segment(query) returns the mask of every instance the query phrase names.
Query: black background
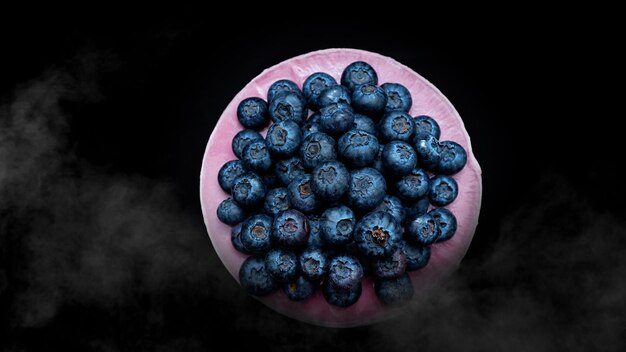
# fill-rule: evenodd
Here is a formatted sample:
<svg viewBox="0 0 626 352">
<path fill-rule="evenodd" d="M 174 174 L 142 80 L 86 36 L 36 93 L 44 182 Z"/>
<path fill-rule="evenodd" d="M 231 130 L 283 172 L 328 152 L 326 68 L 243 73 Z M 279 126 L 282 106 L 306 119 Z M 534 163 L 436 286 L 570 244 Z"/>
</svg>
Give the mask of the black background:
<svg viewBox="0 0 626 352">
<path fill-rule="evenodd" d="M 624 260 L 624 189 L 619 172 L 620 130 L 614 125 L 621 117 L 609 107 L 615 95 L 605 83 L 617 80 L 611 47 L 595 39 L 612 35 L 609 27 L 591 33 L 575 24 L 552 26 L 542 17 L 517 23 L 507 20 L 463 24 L 443 35 L 444 23 L 429 24 L 411 22 L 357 26 L 350 23 L 263 20 L 252 26 L 240 17 L 220 26 L 197 9 L 137 11 L 102 10 L 74 15 L 62 8 L 43 11 L 15 10 L 13 20 L 3 22 L 0 76 L 3 138 L 4 168 L 25 182 L 25 189 L 10 180 L 3 186 L 0 281 L 0 345 L 11 351 L 75 347 L 84 350 L 211 350 L 251 348 L 257 350 L 358 349 L 491 350 L 621 350 L 623 339 L 626 266 Z M 265 68 L 302 53 L 330 47 L 355 47 L 390 56 L 424 76 L 449 98 L 464 120 L 483 173 L 484 194 L 479 226 L 462 268 L 443 293 L 453 301 L 435 300 L 416 317 L 364 328 L 337 330 L 314 327 L 279 316 L 241 292 L 216 257 L 202 223 L 198 197 L 198 177 L 204 148 L 218 117 L 235 94 Z M 45 131 L 43 138 L 17 122 L 16 102 L 25 102 L 34 113 L 22 117 Z M 114 232 L 91 226 L 103 209 L 116 215 Z M 83 268 L 82 257 L 103 254 L 104 263 Z M 56 141 L 51 150 L 41 151 L 35 145 L 48 135 Z M 149 222 L 167 223 L 163 232 Z M 26 190 L 30 196 L 21 198 L 15 189 Z M 23 170 L 16 166 L 20 160 L 31 166 Z M 132 244 L 130 251 L 114 243 Z M 111 269 L 118 278 L 107 282 Z M 117 186 L 125 190 L 118 200 Z"/>
</svg>

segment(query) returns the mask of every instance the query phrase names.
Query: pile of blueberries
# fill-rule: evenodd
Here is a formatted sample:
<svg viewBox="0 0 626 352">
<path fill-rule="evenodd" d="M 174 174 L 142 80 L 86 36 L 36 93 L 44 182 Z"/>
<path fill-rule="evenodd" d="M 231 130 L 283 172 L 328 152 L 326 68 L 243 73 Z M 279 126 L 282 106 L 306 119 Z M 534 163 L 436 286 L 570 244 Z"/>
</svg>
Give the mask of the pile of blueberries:
<svg viewBox="0 0 626 352">
<path fill-rule="evenodd" d="M 294 81 L 284 79 L 273 82 L 267 94 L 267 101 L 258 97 L 245 98 L 238 106 L 237 117 L 244 128 L 232 139 L 232 149 L 238 159 L 226 162 L 220 169 L 218 179 L 221 188 L 231 195 L 218 206 L 217 215 L 221 222 L 232 226 L 231 242 L 237 250 L 249 255 L 239 270 L 240 283 L 250 295 L 263 296 L 281 288 L 290 300 L 299 301 L 311 297 L 320 286 L 327 303 L 344 308 L 357 302 L 361 294 L 363 277 L 372 276 L 376 296 L 385 305 L 401 305 L 413 297 L 413 287 L 408 272 L 423 268 L 429 261 L 432 244 L 450 239 L 456 231 L 456 218 L 445 206 L 454 201 L 458 193 L 458 185 L 451 176 L 464 167 L 468 156 L 463 147 L 452 141 L 439 141 L 440 127 L 434 119 L 425 115 L 413 117 L 408 114 L 413 102 L 407 87 L 397 83 L 385 83 L 379 86 L 377 74 L 370 64 L 358 61 L 346 66 L 339 85 L 332 76 L 322 72 L 313 73 L 302 83 L 302 91 Z M 265 138 L 258 132 L 267 126 L 272 119 Z"/>
</svg>

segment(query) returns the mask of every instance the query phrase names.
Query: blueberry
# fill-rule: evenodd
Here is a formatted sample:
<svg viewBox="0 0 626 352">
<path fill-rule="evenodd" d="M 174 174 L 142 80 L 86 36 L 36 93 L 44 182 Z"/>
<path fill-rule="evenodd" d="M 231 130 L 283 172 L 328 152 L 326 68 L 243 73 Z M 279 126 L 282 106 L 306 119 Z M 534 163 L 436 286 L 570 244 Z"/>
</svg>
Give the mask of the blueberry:
<svg viewBox="0 0 626 352">
<path fill-rule="evenodd" d="M 398 277 L 385 279 L 380 278 L 375 281 L 374 288 L 376 295 L 383 304 L 390 306 L 400 306 L 406 303 L 413 297 L 414 291 L 411 280 L 408 274 L 406 273 Z"/>
<path fill-rule="evenodd" d="M 412 117 L 406 113 L 401 111 L 392 111 L 385 114 L 382 118 L 379 125 L 379 134 L 382 141 L 387 142 L 397 140 L 408 142 L 411 141 L 414 134 L 415 128 L 414 122 Z"/>
<path fill-rule="evenodd" d="M 264 258 L 256 256 L 249 256 L 243 263 L 239 271 L 239 281 L 242 287 L 250 294 L 256 296 L 264 296 L 270 293 L 276 289 L 276 284 L 267 270 Z"/>
<path fill-rule="evenodd" d="M 233 153 L 234 153 L 237 158 L 241 159 L 243 151 L 250 143 L 256 140 L 263 140 L 262 135 L 258 132 L 254 130 L 248 129 L 244 129 L 236 134 L 231 143 Z"/>
<path fill-rule="evenodd" d="M 350 174 L 348 170 L 341 162 L 335 160 L 333 161 L 326 161 L 316 166 L 311 175 L 311 186 L 312 190 L 321 201 L 327 201 L 331 202 L 339 200 L 348 189 L 350 178 Z"/>
<path fill-rule="evenodd" d="M 357 224 L 354 233 L 355 242 L 360 252 L 364 255 L 370 257 L 383 257 L 391 255 L 399 245 L 402 238 L 402 229 L 400 225 L 393 216 L 385 212 L 376 211 L 366 214 Z"/>
<path fill-rule="evenodd" d="M 351 174 L 350 185 L 347 194 L 347 199 L 349 204 L 356 209 L 361 210 L 370 210 L 377 206 L 382 200 L 386 193 L 386 183 L 384 178 L 380 172 L 372 168 L 363 168 L 352 171 Z"/>
<path fill-rule="evenodd" d="M 310 280 L 319 281 L 327 274 L 329 266 L 329 262 L 324 252 L 319 248 L 306 248 L 301 254 L 299 258 L 299 265 L 303 276 Z"/>
<path fill-rule="evenodd" d="M 445 206 L 451 203 L 455 200 L 458 195 L 458 184 L 452 177 L 444 175 L 437 175 L 430 180 L 430 184 L 428 198 L 429 196 L 430 203 L 436 206 Z"/>
<path fill-rule="evenodd" d="M 296 83 L 290 80 L 286 79 L 283 79 L 276 81 L 269 87 L 267 95 L 267 101 L 270 102 L 276 98 L 279 95 L 283 93 L 295 93 L 301 95 L 303 94 L 300 89 Z"/>
<path fill-rule="evenodd" d="M 413 243 L 419 245 L 426 246 L 432 244 L 439 238 L 441 231 L 436 221 L 432 215 L 428 213 L 418 216 L 410 221 L 405 231 L 405 237 Z"/>
<path fill-rule="evenodd" d="M 308 103 L 310 108 L 316 111 L 319 107 L 318 102 L 318 98 L 323 90 L 333 85 L 337 85 L 337 81 L 331 76 L 326 73 L 322 72 L 317 72 L 312 74 L 304 81 L 303 86 L 303 90 L 304 96 Z"/>
<path fill-rule="evenodd" d="M 350 105 L 351 103 L 351 94 L 349 90 L 345 87 L 341 85 L 331 85 L 320 93 L 318 97 L 318 107 L 321 109 L 333 105 L 343 104 Z"/>
<path fill-rule="evenodd" d="M 305 213 L 310 213 L 315 211 L 318 207 L 318 202 L 311 188 L 311 174 L 306 174 L 298 178 L 297 178 L 288 185 L 289 197 L 291 206 L 296 209 Z"/>
<path fill-rule="evenodd" d="M 301 126 L 308 116 L 308 110 L 305 99 L 300 93 L 290 92 L 284 92 L 277 95 L 273 99 L 269 101 L 269 115 L 274 123 L 287 120 L 292 120 Z"/>
<path fill-rule="evenodd" d="M 247 172 L 237 177 L 233 182 L 232 193 L 233 199 L 239 204 L 246 208 L 249 208 L 259 204 L 263 201 L 266 193 L 266 187 L 264 181 L 258 174 L 251 172 Z"/>
<path fill-rule="evenodd" d="M 245 147 L 242 154 L 242 162 L 244 167 L 249 170 L 257 172 L 263 172 L 267 171 L 272 167 L 273 163 L 272 158 L 271 160 L 270 152 L 265 140 L 255 140 Z"/>
<path fill-rule="evenodd" d="M 246 172 L 246 170 L 240 160 L 232 160 L 225 163 L 220 169 L 218 173 L 218 182 L 220 186 L 225 192 L 230 193 L 233 185 L 234 179 L 242 174 Z"/>
<path fill-rule="evenodd" d="M 381 278 L 390 278 L 397 277 L 403 274 L 405 270 L 407 263 L 407 258 L 402 246 L 398 246 L 398 248 L 389 256 L 384 257 L 380 258 L 374 258 L 371 263 L 374 276 Z"/>
<path fill-rule="evenodd" d="M 352 287 L 352 288 L 348 290 L 341 289 L 335 287 L 326 280 L 322 285 L 322 292 L 324 297 L 328 303 L 335 306 L 344 308 L 352 305 L 356 303 L 360 297 L 362 292 L 362 287 L 361 283 Z"/>
<path fill-rule="evenodd" d="M 294 252 L 278 248 L 273 248 L 265 255 L 265 267 L 276 283 L 285 283 L 294 279 L 295 279 L 298 272 L 298 257 Z"/>
<path fill-rule="evenodd" d="M 377 139 L 374 135 L 362 130 L 352 129 L 347 132 L 338 139 L 338 149 L 341 159 L 350 166 L 358 168 L 368 166 L 374 162 L 379 150 L 379 144 Z"/>
<path fill-rule="evenodd" d="M 271 154 L 279 158 L 285 158 L 294 155 L 301 145 L 302 135 L 299 125 L 292 120 L 285 120 L 272 124 L 268 129 L 266 138 L 267 146 Z"/>
<path fill-rule="evenodd" d="M 418 156 L 418 165 L 423 168 L 427 170 L 434 170 L 438 167 L 441 153 L 439 144 L 438 139 L 431 135 L 427 135 L 422 139 L 417 139 L 414 145 L 415 150 Z"/>
<path fill-rule="evenodd" d="M 351 129 L 355 129 L 362 130 L 371 134 L 374 135 L 377 133 L 376 130 L 376 125 L 372 119 L 364 115 L 356 113 L 354 113 L 354 119 L 353 128 Z"/>
<path fill-rule="evenodd" d="M 363 276 L 363 269 L 358 259 L 354 256 L 344 254 L 336 256 L 330 260 L 327 278 L 328 282 L 334 287 L 343 290 L 349 290 L 355 287 L 361 286 L 361 280 Z"/>
<path fill-rule="evenodd" d="M 426 172 L 422 169 L 418 168 L 414 168 L 409 174 L 400 178 L 394 185 L 395 191 L 399 198 L 406 201 L 414 201 L 427 195 L 429 188 L 429 178 Z"/>
<path fill-rule="evenodd" d="M 342 73 L 341 80 L 341 84 L 346 87 L 352 91 L 358 86 L 364 84 L 378 85 L 378 79 L 377 74 L 373 67 L 367 63 L 362 61 L 357 61 L 350 64 L 346 67 Z"/>
<path fill-rule="evenodd" d="M 367 83 L 358 86 L 354 89 L 351 97 L 352 105 L 357 112 L 376 117 L 381 115 L 384 111 L 387 101 L 387 96 L 382 88 L 372 84 Z"/>
<path fill-rule="evenodd" d="M 328 134 L 336 136 L 348 131 L 354 125 L 354 113 L 350 105 L 344 104 L 336 104 L 325 107 L 320 110 L 320 126 L 322 130 Z"/>
<path fill-rule="evenodd" d="M 272 248 L 272 242 L 271 235 L 273 218 L 265 214 L 256 214 L 249 218 L 243 223 L 240 236 L 243 246 L 248 252 L 258 254 L 266 253 L 268 251 Z"/>
<path fill-rule="evenodd" d="M 307 244 L 309 232 L 308 220 L 306 216 L 297 210 L 289 209 L 277 215 L 274 220 L 271 233 L 273 242 L 282 248 L 295 249 L 303 247 Z"/>
<path fill-rule="evenodd" d="M 431 254 L 431 246 L 412 245 L 407 241 L 403 241 L 402 247 L 405 253 L 407 261 L 406 267 L 406 271 L 413 271 L 418 270 L 426 266 L 430 258 Z"/>
<path fill-rule="evenodd" d="M 420 215 L 427 213 L 430 203 L 428 197 L 424 197 L 414 201 L 405 202 L 405 206 L 406 214 L 405 220 L 409 221 Z"/>
<path fill-rule="evenodd" d="M 341 204 L 340 206 L 326 209 L 320 218 L 320 226 L 322 238 L 324 242 L 336 246 L 348 244 L 353 241 L 353 233 L 356 221 L 354 214 L 350 208 Z"/>
<path fill-rule="evenodd" d="M 427 115 L 419 115 L 413 119 L 415 126 L 415 139 L 424 139 L 428 135 L 430 135 L 439 140 L 441 132 L 440 127 L 436 121 L 431 117 Z"/>
<path fill-rule="evenodd" d="M 309 236 L 307 242 L 307 247 L 314 248 L 320 248 L 324 246 L 324 242 L 321 236 L 321 230 L 319 216 L 311 214 L 307 216 L 309 225 Z"/>
<path fill-rule="evenodd" d="M 417 154 L 411 145 L 402 141 L 394 140 L 385 145 L 382 154 L 382 159 L 383 165 L 388 172 L 395 175 L 400 176 L 408 175 L 415 167 L 417 163 Z"/>
<path fill-rule="evenodd" d="M 242 221 L 246 218 L 246 212 L 244 208 L 239 205 L 236 201 L 229 197 L 220 203 L 217 209 L 217 216 L 219 220 L 223 223 L 230 225 L 234 225 Z"/>
<path fill-rule="evenodd" d="M 300 154 L 303 164 L 307 169 L 312 170 L 320 163 L 336 159 L 337 154 L 336 149 L 336 142 L 332 137 L 322 132 L 315 132 L 304 139 L 304 140 L 300 148 Z"/>
<path fill-rule="evenodd" d="M 289 196 L 287 188 L 283 187 L 272 189 L 266 193 L 263 209 L 265 213 L 273 217 L 286 210 L 290 208 L 289 200 Z"/>
<path fill-rule="evenodd" d="M 446 175 L 452 175 L 460 171 L 465 165 L 467 161 L 467 154 L 465 150 L 462 146 L 455 142 L 451 141 L 444 141 L 440 143 L 440 158 L 439 163 L 436 169 L 438 173 Z"/>
<path fill-rule="evenodd" d="M 265 126 L 269 120 L 268 107 L 266 100 L 256 97 L 250 97 L 252 98 L 247 98 L 241 101 L 237 109 L 237 116 L 240 123 L 245 127 L 251 129 L 258 130 Z"/>
<path fill-rule="evenodd" d="M 385 83 L 380 86 L 388 97 L 387 102 L 385 108 L 385 112 L 396 111 L 400 111 L 408 113 L 412 105 L 412 98 L 410 93 L 408 89 L 404 86 L 398 83 Z"/>
<path fill-rule="evenodd" d="M 292 181 L 299 177 L 304 176 L 306 173 L 301 157 L 296 156 L 289 158 L 276 161 L 274 169 L 276 175 L 281 183 L 285 185 L 289 185 Z"/>
<path fill-rule="evenodd" d="M 441 234 L 437 240 L 437 242 L 442 242 L 448 240 L 453 237 L 456 231 L 457 227 L 457 222 L 456 218 L 452 212 L 445 208 L 435 208 L 429 212 L 433 217 L 437 223 L 441 232 Z"/>
<path fill-rule="evenodd" d="M 301 301 L 313 296 L 317 287 L 316 284 L 308 280 L 302 276 L 298 276 L 297 278 L 288 283 L 283 286 L 283 291 L 288 298 L 292 301 Z"/>
<path fill-rule="evenodd" d="M 243 245 L 241 241 L 241 231 L 243 224 L 244 223 L 239 223 L 232 228 L 231 233 L 231 242 L 234 248 L 238 251 L 244 254 L 249 254 L 251 253 L 247 251 Z"/>
<path fill-rule="evenodd" d="M 320 119 L 321 115 L 319 112 L 315 112 L 315 113 L 311 115 L 307 121 L 302 125 L 301 129 L 302 135 L 302 139 L 304 139 L 314 132 L 322 132 L 322 129 L 320 123 Z"/>
<path fill-rule="evenodd" d="M 386 212 L 393 216 L 399 224 L 403 224 L 406 216 L 406 212 L 405 208 L 400 199 L 394 196 L 388 194 L 384 196 L 382 201 L 373 211 L 379 211 Z"/>
</svg>

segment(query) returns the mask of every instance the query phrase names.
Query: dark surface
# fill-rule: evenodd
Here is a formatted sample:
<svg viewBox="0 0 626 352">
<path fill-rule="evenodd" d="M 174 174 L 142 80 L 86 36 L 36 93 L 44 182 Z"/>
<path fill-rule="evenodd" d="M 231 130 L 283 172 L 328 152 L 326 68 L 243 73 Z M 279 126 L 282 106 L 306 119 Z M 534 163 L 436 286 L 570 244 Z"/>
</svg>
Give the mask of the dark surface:
<svg viewBox="0 0 626 352">
<path fill-rule="evenodd" d="M 236 349 L 275 350 L 457 350 L 482 351 L 623 350 L 626 309 L 625 191 L 619 172 L 620 130 L 613 125 L 623 115 L 608 108 L 615 95 L 601 80 L 616 80 L 610 66 L 618 58 L 593 38 L 610 36 L 612 28 L 596 28 L 597 36 L 571 26 L 543 30 L 541 18 L 523 23 L 540 29 L 541 35 L 515 34 L 512 23 L 490 23 L 488 31 L 466 28 L 449 37 L 410 23 L 396 31 L 373 31 L 367 35 L 353 26 L 336 24 L 345 35 L 318 35 L 318 27 L 304 24 L 278 34 L 269 24 L 232 34 L 195 9 L 140 12 L 101 9 L 78 16 L 56 9 L 2 11 L 12 21 L 2 21 L 0 67 L 0 347 L 8 351 L 51 350 L 57 348 L 102 351 L 207 351 L 226 343 Z M 331 47 L 355 47 L 391 56 L 426 77 L 448 97 L 463 118 L 483 171 L 483 204 L 477 233 L 460 271 L 422 307 L 386 324 L 345 330 L 326 329 L 303 324 L 274 313 L 243 293 L 220 263 L 205 232 L 198 201 L 198 178 L 204 149 L 216 120 L 235 94 L 265 68 L 304 52 Z"/>
</svg>

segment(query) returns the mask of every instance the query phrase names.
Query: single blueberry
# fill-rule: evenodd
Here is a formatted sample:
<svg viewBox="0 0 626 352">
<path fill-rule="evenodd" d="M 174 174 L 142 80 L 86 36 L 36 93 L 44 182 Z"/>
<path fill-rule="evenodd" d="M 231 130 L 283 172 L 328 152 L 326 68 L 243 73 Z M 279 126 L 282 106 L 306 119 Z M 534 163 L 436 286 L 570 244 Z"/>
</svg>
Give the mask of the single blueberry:
<svg viewBox="0 0 626 352">
<path fill-rule="evenodd" d="M 233 139 L 231 144 L 232 150 L 236 157 L 240 159 L 242 158 L 242 154 L 244 149 L 252 142 L 258 140 L 263 140 L 262 135 L 257 131 L 249 129 L 244 129 L 237 133 Z"/>
<path fill-rule="evenodd" d="M 408 113 L 412 105 L 412 98 L 410 93 L 408 89 L 404 86 L 398 83 L 385 83 L 380 86 L 388 97 L 387 102 L 385 108 L 385 112 L 396 111 L 400 111 Z"/>
<path fill-rule="evenodd" d="M 352 129 L 341 136 L 338 141 L 338 151 L 341 158 L 347 165 L 357 168 L 368 166 L 374 162 L 379 150 L 379 144 L 377 139 L 374 135 L 362 130 Z"/>
<path fill-rule="evenodd" d="M 234 248 L 241 253 L 246 254 L 252 254 L 246 250 L 241 241 L 241 231 L 243 224 L 243 222 L 242 222 L 232 227 L 231 232 L 231 242 Z"/>
<path fill-rule="evenodd" d="M 401 111 L 392 111 L 385 114 L 380 121 L 379 130 L 379 134 L 382 141 L 387 142 L 395 140 L 398 140 L 406 142 L 410 142 L 414 134 L 415 128 L 414 122 L 412 117 L 406 113 Z"/>
<path fill-rule="evenodd" d="M 371 134 L 376 135 L 377 131 L 376 125 L 372 119 L 367 116 L 361 114 L 355 113 L 354 116 L 354 121 L 352 129 L 362 130 Z"/>
<path fill-rule="evenodd" d="M 276 284 L 267 270 L 264 258 L 260 256 L 249 256 L 243 263 L 239 271 L 239 280 L 240 284 L 246 291 L 248 293 L 255 296 L 264 296 L 270 293 L 276 289 Z"/>
<path fill-rule="evenodd" d="M 375 208 L 382 200 L 386 193 L 386 184 L 385 179 L 380 172 L 372 168 L 363 168 L 352 171 L 351 174 L 350 185 L 347 194 L 347 199 L 349 204 L 356 209 L 361 210 L 369 210 Z"/>
<path fill-rule="evenodd" d="M 307 247 L 316 248 L 321 248 L 324 246 L 324 242 L 321 236 L 321 230 L 319 216 L 312 214 L 307 215 L 309 226 L 309 236 L 307 242 Z"/>
<path fill-rule="evenodd" d="M 273 217 L 286 210 L 290 208 L 289 199 L 288 189 L 284 187 L 280 187 L 269 190 L 266 195 L 263 207 L 264 212 L 269 215 Z"/>
<path fill-rule="evenodd" d="M 270 117 L 274 123 L 287 120 L 291 120 L 302 126 L 308 115 L 308 110 L 305 99 L 300 93 L 290 92 L 283 92 L 275 96 L 273 100 L 270 100 L 268 108 Z"/>
<path fill-rule="evenodd" d="M 259 204 L 264 200 L 266 192 L 266 187 L 262 178 L 257 174 L 253 172 L 247 172 L 237 177 L 233 182 L 232 193 L 233 199 L 239 204 L 246 208 L 250 208 Z"/>
<path fill-rule="evenodd" d="M 335 160 L 333 161 L 327 161 L 317 165 L 311 175 L 311 187 L 313 191 L 320 200 L 329 201 L 331 202 L 339 200 L 345 193 L 348 190 L 350 178 L 350 173 L 346 167 L 340 162 Z"/>
<path fill-rule="evenodd" d="M 336 288 L 344 290 L 348 290 L 361 285 L 361 280 L 363 277 L 363 269 L 358 259 L 354 256 L 342 254 L 334 257 L 330 260 L 327 278 L 329 283 Z"/>
<path fill-rule="evenodd" d="M 451 175 L 455 174 L 461 170 L 465 165 L 467 161 L 467 154 L 465 150 L 462 146 L 455 142 L 451 141 L 444 141 L 440 143 L 440 158 L 438 166 L 436 167 L 436 171 L 441 174 L 447 175 Z"/>
<path fill-rule="evenodd" d="M 406 271 L 413 271 L 418 270 L 426 266 L 430 258 L 431 254 L 431 247 L 429 246 L 413 245 L 407 241 L 403 241 L 402 247 L 405 253 L 407 260 Z"/>
<path fill-rule="evenodd" d="M 265 255 L 265 267 L 276 283 L 285 283 L 294 279 L 295 279 L 298 272 L 298 257 L 294 252 L 278 248 L 273 248 Z"/>
<path fill-rule="evenodd" d="M 269 170 L 273 166 L 273 162 L 271 158 L 269 149 L 265 140 L 257 140 L 252 142 L 244 148 L 242 155 L 242 160 L 243 166 L 247 169 L 251 171 L 260 172 L 264 172 Z"/>
<path fill-rule="evenodd" d="M 273 218 L 265 214 L 257 214 L 250 217 L 243 223 L 240 236 L 242 244 L 249 253 L 261 254 L 268 252 L 272 247 L 271 235 Z"/>
<path fill-rule="evenodd" d="M 283 291 L 290 301 L 300 301 L 304 300 L 313 296 L 318 285 L 308 280 L 302 276 L 298 276 L 297 278 L 288 283 L 283 286 Z"/>
<path fill-rule="evenodd" d="M 362 61 L 357 61 L 350 64 L 346 67 L 342 73 L 341 80 L 341 84 L 346 87 L 352 91 L 358 86 L 364 84 L 378 85 L 378 79 L 377 74 L 373 67 L 367 63 Z"/>
<path fill-rule="evenodd" d="M 357 224 L 354 233 L 355 242 L 360 252 L 364 255 L 370 257 L 381 257 L 390 256 L 397 248 L 402 238 L 402 229 L 400 225 L 393 216 L 385 212 L 376 211 L 366 214 Z"/>
<path fill-rule="evenodd" d="M 226 224 L 230 225 L 234 225 L 242 221 L 246 218 L 246 212 L 244 208 L 239 205 L 236 201 L 229 197 L 220 203 L 217 209 L 217 216 L 220 221 Z"/>
<path fill-rule="evenodd" d="M 300 147 L 300 156 L 305 167 L 310 170 L 314 169 L 319 164 L 326 161 L 335 160 L 337 155 L 335 139 L 328 135 L 322 132 L 315 132 L 305 138 Z"/>
<path fill-rule="evenodd" d="M 324 278 L 328 271 L 329 265 L 329 261 L 325 253 L 319 248 L 315 248 L 309 247 L 302 252 L 299 258 L 299 266 L 303 276 L 310 280 L 319 281 Z"/>
<path fill-rule="evenodd" d="M 423 139 L 418 139 L 413 141 L 417 142 L 413 145 L 418 156 L 418 165 L 423 168 L 427 170 L 434 170 L 438 167 L 441 154 L 441 152 L 438 140 L 434 136 L 430 135 L 426 135 Z"/>
<path fill-rule="evenodd" d="M 266 139 L 267 146 L 272 156 L 279 158 L 284 158 L 292 156 L 296 153 L 300 146 L 302 138 L 302 134 L 299 125 L 292 120 L 285 120 L 273 124 L 268 128 Z"/>
<path fill-rule="evenodd" d="M 318 105 L 319 109 L 333 105 L 343 104 L 350 105 L 351 103 L 351 94 L 349 90 L 345 87 L 341 85 L 332 85 L 320 92 L 318 99 Z"/>
<path fill-rule="evenodd" d="M 354 113 L 350 105 L 344 104 L 336 104 L 325 107 L 320 110 L 320 127 L 326 134 L 337 136 L 349 130 L 354 125 Z"/>
<path fill-rule="evenodd" d="M 410 221 L 405 231 L 405 237 L 414 244 L 425 246 L 432 244 L 439 238 L 441 231 L 436 221 L 432 215 L 428 213 L 416 217 Z"/>
<path fill-rule="evenodd" d="M 374 258 L 371 263 L 374 276 L 380 278 L 390 278 L 397 277 L 403 274 L 405 270 L 407 263 L 407 258 L 402 246 L 398 246 L 398 248 L 389 256 L 384 257 L 380 258 Z"/>
<path fill-rule="evenodd" d="M 311 188 L 311 174 L 306 174 L 296 179 L 287 186 L 289 193 L 289 200 L 292 207 L 304 213 L 313 213 L 318 207 L 318 202 L 316 197 Z"/>
<path fill-rule="evenodd" d="M 387 101 L 387 96 L 382 88 L 372 84 L 367 83 L 358 86 L 354 89 L 351 97 L 352 105 L 357 112 L 365 114 L 369 116 L 378 117 L 384 112 Z"/>
<path fill-rule="evenodd" d="M 230 194 L 233 184 L 235 178 L 246 172 L 246 170 L 240 160 L 232 160 L 225 163 L 220 169 L 218 173 L 218 182 L 221 188 L 226 192 Z"/>
<path fill-rule="evenodd" d="M 385 145 L 382 154 L 382 159 L 383 165 L 387 171 L 387 172 L 397 176 L 402 176 L 410 174 L 417 164 L 417 154 L 411 145 L 402 141 L 394 140 Z"/>
<path fill-rule="evenodd" d="M 393 306 L 400 306 L 406 303 L 413 297 L 414 291 L 411 280 L 408 274 L 406 273 L 398 277 L 385 279 L 381 278 L 377 279 L 374 284 L 374 289 L 377 297 L 384 305 Z"/>
<path fill-rule="evenodd" d="M 283 93 L 294 93 L 302 95 L 302 93 L 300 89 L 296 83 L 290 80 L 286 79 L 283 79 L 276 81 L 269 87 L 267 95 L 267 101 L 270 102 L 276 98 L 279 95 Z"/>
<path fill-rule="evenodd" d="M 428 134 L 438 139 L 440 138 L 441 131 L 440 127 L 436 121 L 431 117 L 427 115 L 419 115 L 413 119 L 415 126 L 414 143 L 415 145 L 416 141 L 415 140 L 425 139 Z"/>
<path fill-rule="evenodd" d="M 403 224 L 406 216 L 406 212 L 405 208 L 400 199 L 394 196 L 388 194 L 384 196 L 382 201 L 373 211 L 379 211 L 386 212 L 393 216 L 399 224 Z"/>
<path fill-rule="evenodd" d="M 435 208 L 429 212 L 433 217 L 437 223 L 441 231 L 441 234 L 437 240 L 437 242 L 442 242 L 448 240 L 453 237 L 456 231 L 457 227 L 457 222 L 456 218 L 453 213 L 449 210 L 445 208 Z"/>
<path fill-rule="evenodd" d="M 406 214 L 405 221 L 411 221 L 416 217 L 421 215 L 427 213 L 430 203 L 428 197 L 424 197 L 413 201 L 409 201 L 405 202 L 405 206 Z"/>
<path fill-rule="evenodd" d="M 287 159 L 277 160 L 275 164 L 274 171 L 280 182 L 284 185 L 288 185 L 294 180 L 299 177 L 304 176 L 306 173 L 301 157 L 295 156 Z"/>
<path fill-rule="evenodd" d="M 307 121 L 301 126 L 302 138 L 303 140 L 307 137 L 313 133 L 318 132 L 322 132 L 322 129 L 320 123 L 320 119 L 321 115 L 319 112 L 315 112 L 315 113 L 311 115 Z"/>
<path fill-rule="evenodd" d="M 455 200 L 458 195 L 458 184 L 452 177 L 444 175 L 437 175 L 430 180 L 430 184 L 428 198 L 429 196 L 430 203 L 436 206 L 445 206 L 451 203 Z"/>
<path fill-rule="evenodd" d="M 325 210 L 320 218 L 320 225 L 322 238 L 324 242 L 333 245 L 338 246 L 347 244 L 353 241 L 353 233 L 356 221 L 353 211 L 349 207 L 342 205 L 336 207 L 332 207 Z"/>
<path fill-rule="evenodd" d="M 427 195 L 429 188 L 429 177 L 423 169 L 415 168 L 408 174 L 400 178 L 394 185 L 396 195 L 403 200 L 408 201 L 414 201 Z"/>
<path fill-rule="evenodd" d="M 265 126 L 269 120 L 268 107 L 266 100 L 256 97 L 250 97 L 241 101 L 237 109 L 237 116 L 240 123 L 246 128 L 258 130 Z"/>
<path fill-rule="evenodd" d="M 322 284 L 322 292 L 324 297 L 328 303 L 335 306 L 344 308 L 352 305 L 356 303 L 359 299 L 361 295 L 362 291 L 362 287 L 361 283 L 352 287 L 352 288 L 347 290 L 338 288 L 326 281 Z"/>
<path fill-rule="evenodd" d="M 337 85 L 337 81 L 331 76 L 326 73 L 322 72 L 317 72 L 312 74 L 304 81 L 303 86 L 303 90 L 304 96 L 312 110 L 317 110 L 319 107 L 318 103 L 318 99 L 322 91 L 331 86 Z"/>
<path fill-rule="evenodd" d="M 304 247 L 307 243 L 309 234 L 309 229 L 308 220 L 306 216 L 300 212 L 294 209 L 289 209 L 277 215 L 274 220 L 271 233 L 273 242 L 282 248 L 295 249 Z"/>
</svg>

